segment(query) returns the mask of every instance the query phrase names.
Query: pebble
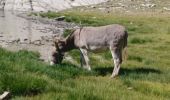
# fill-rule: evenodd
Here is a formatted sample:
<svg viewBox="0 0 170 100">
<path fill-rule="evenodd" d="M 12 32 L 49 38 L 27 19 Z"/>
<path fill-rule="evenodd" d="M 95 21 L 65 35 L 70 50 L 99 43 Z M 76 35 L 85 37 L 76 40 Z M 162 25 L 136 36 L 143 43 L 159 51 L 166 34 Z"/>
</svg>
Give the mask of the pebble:
<svg viewBox="0 0 170 100">
<path fill-rule="evenodd" d="M 61 21 L 65 20 L 65 16 L 61 16 L 54 19 L 57 21 Z"/>
</svg>

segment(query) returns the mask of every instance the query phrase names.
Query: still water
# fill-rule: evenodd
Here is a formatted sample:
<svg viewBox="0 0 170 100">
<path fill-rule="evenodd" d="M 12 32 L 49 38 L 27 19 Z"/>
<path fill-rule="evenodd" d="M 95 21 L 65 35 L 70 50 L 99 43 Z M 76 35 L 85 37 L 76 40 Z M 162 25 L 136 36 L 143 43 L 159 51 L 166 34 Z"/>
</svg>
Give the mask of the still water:
<svg viewBox="0 0 170 100">
<path fill-rule="evenodd" d="M 36 22 L 32 20 L 29 20 L 24 18 L 18 17 L 15 13 L 9 12 L 0 11 L 0 28 L 1 38 L 0 40 L 5 39 L 5 41 L 19 40 L 21 43 L 24 42 L 30 42 L 34 41 L 39 40 L 44 36 L 48 36 L 53 35 L 53 31 L 52 30 L 53 26 L 51 26 L 48 24 L 43 24 L 37 21 Z"/>
<path fill-rule="evenodd" d="M 54 31 L 56 28 L 52 25 L 48 24 L 44 24 L 36 20 L 32 20 L 20 17 L 17 16 L 16 13 L 14 13 L 6 11 L 5 12 L 1 10 L 0 13 L 0 46 L 9 50 L 16 51 L 24 49 L 34 51 L 39 51 L 43 60 L 47 60 L 48 58 L 51 54 L 52 48 L 51 43 L 52 45 L 52 41 L 50 41 L 53 36 L 54 35 L 58 33 L 54 33 Z"/>
</svg>

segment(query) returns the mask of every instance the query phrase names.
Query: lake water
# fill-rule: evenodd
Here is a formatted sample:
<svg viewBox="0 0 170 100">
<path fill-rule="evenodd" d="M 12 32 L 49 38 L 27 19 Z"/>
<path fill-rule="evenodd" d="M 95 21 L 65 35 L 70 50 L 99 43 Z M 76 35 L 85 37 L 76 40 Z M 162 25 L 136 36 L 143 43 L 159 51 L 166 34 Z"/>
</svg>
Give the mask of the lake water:
<svg viewBox="0 0 170 100">
<path fill-rule="evenodd" d="M 24 49 L 33 51 L 37 51 L 40 52 L 41 56 L 42 59 L 47 60 L 49 55 L 51 55 L 52 47 L 52 37 L 57 34 L 62 32 L 59 29 L 53 25 L 49 24 L 44 24 L 37 20 L 30 20 L 25 18 L 19 17 L 14 13 L 6 11 L 5 12 L 1 10 L 0 13 L 0 46 L 9 50 L 16 51 Z"/>
<path fill-rule="evenodd" d="M 48 36 L 53 35 L 53 28 L 55 27 L 48 25 L 50 24 L 43 24 L 35 20 L 34 21 L 32 20 L 28 20 L 24 18 L 19 17 L 14 14 L 10 12 L 8 12 L 0 11 L 0 25 L 1 41 L 3 38 L 7 41 L 18 40 L 22 43 L 23 42 L 32 42 L 38 40 L 39 40 L 44 36 Z"/>
</svg>

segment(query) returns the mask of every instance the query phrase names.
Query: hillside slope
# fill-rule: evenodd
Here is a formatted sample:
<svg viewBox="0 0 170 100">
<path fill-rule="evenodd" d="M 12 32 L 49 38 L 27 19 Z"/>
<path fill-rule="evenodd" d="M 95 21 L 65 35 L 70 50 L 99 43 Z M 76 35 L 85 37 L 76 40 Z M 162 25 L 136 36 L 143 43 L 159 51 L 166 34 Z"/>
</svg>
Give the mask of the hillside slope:
<svg viewBox="0 0 170 100">
<path fill-rule="evenodd" d="M 0 8 L 4 7 L 2 6 L 4 5 L 6 10 L 23 11 L 32 11 L 30 10 L 39 11 L 59 11 L 71 8 L 77 6 L 83 6 L 87 5 L 96 4 L 107 1 L 105 0 L 0 0 Z"/>
</svg>

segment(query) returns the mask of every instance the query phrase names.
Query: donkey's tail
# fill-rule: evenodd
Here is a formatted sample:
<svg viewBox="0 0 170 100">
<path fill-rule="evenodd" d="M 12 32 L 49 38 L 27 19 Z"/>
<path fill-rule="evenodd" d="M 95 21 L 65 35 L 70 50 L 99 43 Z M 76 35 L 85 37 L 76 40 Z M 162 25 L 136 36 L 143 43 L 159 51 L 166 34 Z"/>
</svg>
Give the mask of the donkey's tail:
<svg viewBox="0 0 170 100">
<path fill-rule="evenodd" d="M 123 60 L 126 60 L 128 56 L 127 52 L 127 48 L 128 38 L 128 33 L 129 32 L 125 31 L 124 39 L 123 48 Z"/>
<path fill-rule="evenodd" d="M 125 31 L 124 39 L 124 43 L 123 48 L 126 48 L 127 46 L 127 44 L 128 40 L 127 42 L 128 38 L 128 33 L 129 32 Z"/>
</svg>

